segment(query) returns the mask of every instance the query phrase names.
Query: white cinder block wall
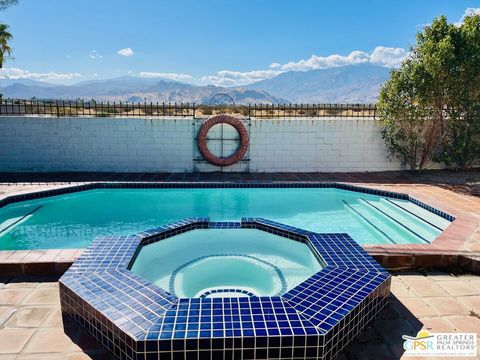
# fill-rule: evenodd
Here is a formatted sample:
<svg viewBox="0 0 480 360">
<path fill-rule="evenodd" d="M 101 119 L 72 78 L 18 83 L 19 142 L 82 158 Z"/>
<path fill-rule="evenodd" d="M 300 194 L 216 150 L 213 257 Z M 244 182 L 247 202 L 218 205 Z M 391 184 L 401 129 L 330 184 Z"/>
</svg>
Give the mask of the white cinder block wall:
<svg viewBox="0 0 480 360">
<path fill-rule="evenodd" d="M 208 164 L 194 165 L 194 157 L 198 156 L 194 137 L 199 126 L 193 126 L 193 119 L 93 118 L 11 117 L 0 117 L 0 171 L 100 171 L 123 172 L 183 172 L 197 169 L 203 171 L 215 171 L 220 169 Z M 399 161 L 388 161 L 384 144 L 379 132 L 380 122 L 372 119 L 322 119 L 252 119 L 250 128 L 249 169 L 254 172 L 311 172 L 320 171 L 331 172 L 396 170 L 401 168 Z M 227 170 L 243 170 L 246 166 L 238 164 Z"/>
<path fill-rule="evenodd" d="M 254 120 L 251 124 L 251 160 L 250 167 L 251 171 L 300 172 L 333 172 L 397 170 L 401 168 L 399 161 L 391 161 L 387 158 L 387 154 L 384 142 L 380 134 L 380 122 L 372 119 L 320 118 L 322 119 L 310 119 Z"/>
<path fill-rule="evenodd" d="M 193 137 L 191 120 L 177 119 L 105 118 L 96 118 L 0 117 L 0 170 L 5 171 L 100 171 L 123 172 L 182 172 L 191 170 L 193 165 Z"/>
</svg>

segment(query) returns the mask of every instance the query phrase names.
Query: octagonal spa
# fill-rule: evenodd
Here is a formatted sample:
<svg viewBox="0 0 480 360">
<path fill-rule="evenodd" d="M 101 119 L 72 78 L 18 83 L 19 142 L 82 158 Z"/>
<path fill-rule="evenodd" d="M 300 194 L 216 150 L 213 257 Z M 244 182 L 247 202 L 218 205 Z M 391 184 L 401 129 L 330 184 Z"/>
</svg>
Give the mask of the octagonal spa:
<svg viewBox="0 0 480 360">
<path fill-rule="evenodd" d="M 257 229 L 226 228 L 222 229 L 221 223 L 218 228 L 198 229 L 174 236 L 142 247 L 131 268 L 132 272 L 180 298 L 211 297 L 272 296 L 281 296 L 322 269 L 320 259 L 316 257 L 306 243 L 265 232 Z"/>
<path fill-rule="evenodd" d="M 117 359 L 210 359 L 333 359 L 371 323 L 387 304 L 390 287 L 390 276 L 354 241 L 346 234 L 319 234 L 259 218 L 245 218 L 237 222 L 211 222 L 204 218 L 193 218 L 130 236 L 114 236 L 98 238 L 59 280 L 62 314 L 72 318 L 92 335 Z"/>
</svg>

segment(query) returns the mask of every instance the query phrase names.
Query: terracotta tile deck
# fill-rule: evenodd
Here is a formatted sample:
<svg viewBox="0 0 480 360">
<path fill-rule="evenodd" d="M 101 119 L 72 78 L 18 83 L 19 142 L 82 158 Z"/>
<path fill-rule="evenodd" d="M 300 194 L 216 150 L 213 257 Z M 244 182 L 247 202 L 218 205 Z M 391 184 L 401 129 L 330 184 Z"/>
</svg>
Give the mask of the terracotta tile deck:
<svg viewBox="0 0 480 360">
<path fill-rule="evenodd" d="M 433 332 L 476 332 L 480 338 L 480 277 L 471 275 L 451 275 L 447 273 L 405 273 L 392 276 L 392 297 L 388 307 L 374 325 L 361 335 L 340 359 L 345 360 L 376 359 L 415 359 L 403 356 L 401 335 L 416 335 L 419 330 L 423 328 Z M 0 279 L 0 360 L 13 359 L 66 359 L 70 360 L 91 359 L 111 359 L 96 342 L 96 341 L 75 324 L 61 317 L 58 292 L 58 283 L 54 277 L 14 277 Z"/>
</svg>

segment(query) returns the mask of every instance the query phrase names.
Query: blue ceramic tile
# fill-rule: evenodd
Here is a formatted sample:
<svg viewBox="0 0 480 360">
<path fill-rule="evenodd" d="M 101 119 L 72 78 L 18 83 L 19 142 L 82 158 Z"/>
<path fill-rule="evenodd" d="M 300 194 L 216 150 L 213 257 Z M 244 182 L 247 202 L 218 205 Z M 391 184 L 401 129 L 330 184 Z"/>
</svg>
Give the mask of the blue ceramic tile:
<svg viewBox="0 0 480 360">
<path fill-rule="evenodd" d="M 337 339 L 342 339 L 342 344 L 347 344 L 362 330 L 366 323 L 365 318 L 373 319 L 386 305 L 391 277 L 357 244 L 347 234 L 318 234 L 260 218 L 244 218 L 240 221 L 210 222 L 205 218 L 192 218 L 129 236 L 97 238 L 60 280 L 61 301 L 63 313 L 73 318 L 95 336 L 105 339 L 104 344 L 115 344 L 122 349 L 117 357 L 131 359 L 127 354 L 135 354 L 135 358 L 146 358 L 150 352 L 171 351 L 171 342 L 177 344 L 173 354 L 183 354 L 186 340 L 190 351 L 202 349 L 207 352 L 224 347 L 224 341 L 230 341 L 229 349 L 240 351 L 262 351 L 268 339 L 279 339 L 277 346 L 268 346 L 269 351 L 288 352 L 305 354 L 313 352 L 306 343 L 313 342 L 316 355 L 320 358 L 331 356 L 341 350 Z M 306 243 L 324 267 L 317 273 L 280 297 L 257 297 L 250 293 L 236 289 L 213 289 L 199 298 L 180 299 L 133 274 L 129 269 L 141 246 L 199 228 L 231 229 L 253 228 Z M 208 298 L 209 293 L 237 291 L 248 297 Z M 219 341 L 223 344 L 218 346 L 211 343 Z M 236 339 L 242 340 L 236 345 Z"/>
</svg>

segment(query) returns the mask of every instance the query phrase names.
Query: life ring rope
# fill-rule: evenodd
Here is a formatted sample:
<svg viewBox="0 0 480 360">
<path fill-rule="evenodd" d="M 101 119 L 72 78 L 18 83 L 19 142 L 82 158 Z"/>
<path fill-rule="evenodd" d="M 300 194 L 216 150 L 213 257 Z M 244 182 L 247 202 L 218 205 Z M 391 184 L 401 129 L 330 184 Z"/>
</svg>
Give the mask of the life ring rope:
<svg viewBox="0 0 480 360">
<path fill-rule="evenodd" d="M 200 128 L 197 138 L 197 145 L 201 154 L 206 161 L 214 165 L 222 167 L 233 165 L 242 159 L 247 151 L 249 143 L 249 138 L 247 130 L 242 122 L 238 119 L 231 116 L 222 114 L 223 115 L 217 115 L 205 121 Z M 215 155 L 208 149 L 207 142 L 207 136 L 210 129 L 216 124 L 228 124 L 235 128 L 239 135 L 240 143 L 238 148 L 235 153 L 227 157 L 219 157 Z"/>
</svg>

